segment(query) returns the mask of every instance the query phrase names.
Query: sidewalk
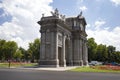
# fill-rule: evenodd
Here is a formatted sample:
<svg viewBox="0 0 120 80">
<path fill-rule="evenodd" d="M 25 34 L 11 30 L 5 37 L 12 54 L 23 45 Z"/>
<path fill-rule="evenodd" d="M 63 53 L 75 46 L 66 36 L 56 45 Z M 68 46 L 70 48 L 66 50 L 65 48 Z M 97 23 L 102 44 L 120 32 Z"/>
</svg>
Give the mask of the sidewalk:
<svg viewBox="0 0 120 80">
<path fill-rule="evenodd" d="M 52 71 L 64 71 L 73 69 L 78 67 L 79 66 L 76 66 L 72 67 L 61 67 L 55 68 L 51 67 L 53 68 L 49 67 L 44 67 L 32 68 L 18 68 L 16 69 L 21 69 L 34 70 L 39 70 Z"/>
</svg>

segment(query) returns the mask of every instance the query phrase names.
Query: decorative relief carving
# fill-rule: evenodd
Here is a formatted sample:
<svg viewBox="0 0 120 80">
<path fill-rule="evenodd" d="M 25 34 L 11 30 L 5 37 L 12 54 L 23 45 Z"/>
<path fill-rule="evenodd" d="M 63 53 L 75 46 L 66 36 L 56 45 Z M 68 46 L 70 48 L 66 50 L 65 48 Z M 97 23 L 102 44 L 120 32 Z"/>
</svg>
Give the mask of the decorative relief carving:
<svg viewBox="0 0 120 80">
<path fill-rule="evenodd" d="M 62 46 L 62 35 L 58 35 L 58 45 L 61 46 Z"/>
<path fill-rule="evenodd" d="M 61 43 L 62 40 L 62 36 L 60 35 L 58 35 L 58 39 Z"/>
<path fill-rule="evenodd" d="M 64 21 L 65 21 L 65 15 L 60 14 L 57 8 L 56 8 L 54 12 L 51 11 L 52 16 L 59 18 Z"/>
<path fill-rule="evenodd" d="M 60 18 L 59 17 L 59 12 L 57 8 L 56 8 L 54 12 L 51 11 L 52 16 Z"/>
<path fill-rule="evenodd" d="M 50 35 L 50 30 L 48 28 L 46 31 L 46 44 L 50 44 L 51 34 Z"/>
<path fill-rule="evenodd" d="M 82 16 L 82 10 L 79 15 L 77 17 L 79 20 Z"/>
</svg>

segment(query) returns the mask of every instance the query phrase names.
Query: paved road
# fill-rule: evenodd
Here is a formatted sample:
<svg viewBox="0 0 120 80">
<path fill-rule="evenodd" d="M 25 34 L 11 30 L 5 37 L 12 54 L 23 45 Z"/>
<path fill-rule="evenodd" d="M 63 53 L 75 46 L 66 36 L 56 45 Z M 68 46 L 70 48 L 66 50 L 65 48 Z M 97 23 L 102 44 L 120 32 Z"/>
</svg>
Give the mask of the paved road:
<svg viewBox="0 0 120 80">
<path fill-rule="evenodd" d="M 60 71 L 62 72 L 52 71 L 48 71 L 36 70 L 32 70 L 16 69 L 0 69 L 0 80 L 120 80 L 120 74 L 118 73 L 89 73 L 75 72 L 63 71 L 65 72 Z"/>
</svg>

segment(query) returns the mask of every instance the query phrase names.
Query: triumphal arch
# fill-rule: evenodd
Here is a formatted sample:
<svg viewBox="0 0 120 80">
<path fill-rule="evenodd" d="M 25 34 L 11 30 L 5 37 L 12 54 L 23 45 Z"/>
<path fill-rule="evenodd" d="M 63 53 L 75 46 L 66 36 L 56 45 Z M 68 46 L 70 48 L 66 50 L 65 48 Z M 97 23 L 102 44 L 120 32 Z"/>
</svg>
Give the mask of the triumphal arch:
<svg viewBox="0 0 120 80">
<path fill-rule="evenodd" d="M 40 66 L 49 67 L 57 67 L 74 66 L 79 66 L 88 65 L 88 60 L 87 43 L 87 35 L 85 30 L 86 28 L 86 21 L 84 17 L 82 15 L 82 11 L 78 16 L 74 17 L 71 17 L 65 18 L 65 15 L 61 15 L 57 9 L 56 8 L 54 12 L 51 12 L 52 16 L 47 16 L 47 17 L 43 14 L 41 19 L 42 20 L 38 21 L 38 25 L 39 23 L 41 27 L 40 31 L 41 35 L 40 52 L 40 57 L 39 64 Z"/>
</svg>

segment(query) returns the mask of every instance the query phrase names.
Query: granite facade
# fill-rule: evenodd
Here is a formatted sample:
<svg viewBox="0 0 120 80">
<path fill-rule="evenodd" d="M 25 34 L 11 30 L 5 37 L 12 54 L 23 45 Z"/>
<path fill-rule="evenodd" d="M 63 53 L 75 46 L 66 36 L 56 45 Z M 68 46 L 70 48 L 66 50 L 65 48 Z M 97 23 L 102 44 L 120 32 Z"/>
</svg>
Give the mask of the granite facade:
<svg viewBox="0 0 120 80">
<path fill-rule="evenodd" d="M 86 21 L 84 17 L 81 14 L 76 17 L 73 17 L 65 18 L 65 16 L 59 16 L 58 12 L 54 12 L 52 16 L 42 17 L 40 21 L 38 21 L 38 25 L 39 23 L 41 27 L 40 31 L 41 35 L 40 53 L 40 57 L 39 64 L 40 66 L 49 67 L 58 67 L 75 66 L 79 66 L 88 65 L 88 60 L 87 43 L 87 35 L 85 31 L 86 25 Z"/>
</svg>

